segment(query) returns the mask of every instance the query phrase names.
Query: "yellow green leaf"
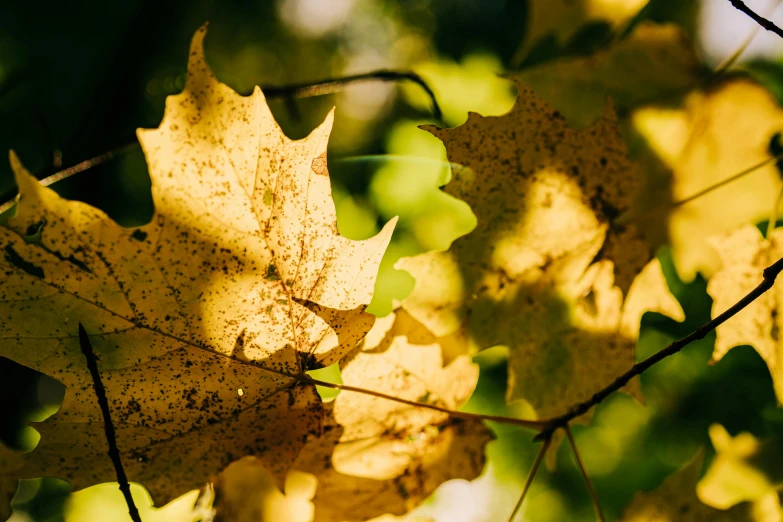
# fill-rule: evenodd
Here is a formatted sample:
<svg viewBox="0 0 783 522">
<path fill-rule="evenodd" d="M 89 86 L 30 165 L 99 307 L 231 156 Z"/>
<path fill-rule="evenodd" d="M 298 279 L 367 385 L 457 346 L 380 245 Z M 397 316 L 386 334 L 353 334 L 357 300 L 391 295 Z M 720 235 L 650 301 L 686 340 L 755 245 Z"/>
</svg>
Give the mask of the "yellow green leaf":
<svg viewBox="0 0 783 522">
<path fill-rule="evenodd" d="M 77 336 L 77 324 L 83 324 L 95 351 L 117 431 L 117 442 L 130 480 L 145 485 L 158 504 L 197 487 L 234 460 L 254 454 L 280 481 L 310 435 L 320 433 L 323 410 L 313 386 L 297 384 L 295 377 L 314 367 L 330 364 L 352 350 L 375 320 L 363 310 L 370 301 L 377 269 L 395 223 L 391 222 L 375 238 L 353 242 L 338 235 L 325 157 L 332 116 L 304 140 L 290 141 L 276 124 L 260 90 L 244 98 L 216 80 L 203 60 L 204 27 L 196 33 L 191 47 L 185 91 L 169 98 L 160 128 L 138 131 L 152 178 L 155 213 L 150 224 L 133 230 L 120 227 L 102 212 L 83 203 L 64 200 L 35 180 L 12 154 L 11 160 L 21 195 L 18 214 L 0 229 L 3 254 L 0 281 L 0 334 L 3 338 L 1 355 L 57 379 L 67 388 L 60 411 L 37 427 L 42 440 L 12 477 L 56 476 L 70 481 L 73 489 L 116 480 L 103 432 L 103 421 Z M 24 239 L 31 228 L 41 228 L 40 240 L 30 244 Z"/>
<path fill-rule="evenodd" d="M 674 25 L 660 25 L 648 22 L 638 25 L 629 36 L 618 41 L 609 47 L 586 57 L 570 57 L 548 62 L 526 69 L 514 76 L 532 88 L 544 99 L 564 114 L 569 123 L 580 128 L 584 128 L 600 117 L 608 95 L 619 111 L 642 104 L 667 100 L 694 87 L 700 78 L 700 64 L 692 46 L 683 34 L 680 28 Z"/>
<path fill-rule="evenodd" d="M 777 498 L 777 493 L 783 486 L 783 455 L 779 439 L 760 441 L 750 433 L 741 433 L 733 437 L 720 424 L 715 424 L 710 427 L 709 433 L 716 455 L 710 466 L 698 484 L 697 493 L 702 502 L 719 509 L 728 509 L 742 502 L 757 502 L 771 496 Z"/>
<path fill-rule="evenodd" d="M 782 521 L 779 501 L 777 495 L 767 496 L 752 504 L 741 504 L 729 510 L 720 510 L 702 503 L 696 495 L 696 485 L 704 459 L 702 455 L 698 455 L 682 468 L 670 476 L 654 491 L 637 493 L 619 520 L 623 522 L 750 522 L 778 522 Z"/>
</svg>

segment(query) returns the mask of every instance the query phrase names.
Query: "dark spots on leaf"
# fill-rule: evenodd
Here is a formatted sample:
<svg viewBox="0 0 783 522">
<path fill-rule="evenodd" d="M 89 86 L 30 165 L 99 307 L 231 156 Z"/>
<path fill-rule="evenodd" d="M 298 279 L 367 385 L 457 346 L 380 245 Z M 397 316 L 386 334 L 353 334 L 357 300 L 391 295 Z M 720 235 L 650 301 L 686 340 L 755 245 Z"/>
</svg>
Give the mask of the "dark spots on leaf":
<svg viewBox="0 0 783 522">
<path fill-rule="evenodd" d="M 306 371 L 316 370 L 319 369 L 324 368 L 324 366 L 321 362 L 317 360 L 315 355 L 311 353 L 306 353 L 303 358 L 302 364 Z"/>
<path fill-rule="evenodd" d="M 311 168 L 314 173 L 318 175 L 326 175 L 327 173 L 326 152 L 324 152 L 321 154 L 312 161 Z"/>
<path fill-rule="evenodd" d="M 279 281 L 280 277 L 276 267 L 274 264 L 269 264 L 267 268 L 267 272 L 265 278 L 270 281 Z"/>
<path fill-rule="evenodd" d="M 620 215 L 621 211 L 607 200 L 605 197 L 604 191 L 602 186 L 597 186 L 595 195 L 594 195 L 590 202 L 592 207 L 597 210 L 606 218 L 610 221 L 612 221 Z"/>
<path fill-rule="evenodd" d="M 5 258 L 8 262 L 32 276 L 42 279 L 44 278 L 44 272 L 42 268 L 22 258 L 10 244 L 5 247 Z"/>
<path fill-rule="evenodd" d="M 410 496 L 410 494 L 408 490 L 405 486 L 405 485 L 400 482 L 397 483 L 397 488 L 398 492 L 403 499 L 407 500 Z"/>
<path fill-rule="evenodd" d="M 46 224 L 46 219 L 42 219 L 36 223 L 29 225 L 26 230 L 24 236 L 24 240 L 29 243 L 33 243 L 36 244 L 40 243 L 41 238 L 43 229 Z"/>
<path fill-rule="evenodd" d="M 147 232 L 144 231 L 140 229 L 136 229 L 131 235 L 131 238 L 138 241 L 145 241 L 148 236 Z"/>
<path fill-rule="evenodd" d="M 137 413 L 141 411 L 141 406 L 139 402 L 132 398 L 128 401 L 127 406 L 128 414 L 130 414 Z"/>
</svg>

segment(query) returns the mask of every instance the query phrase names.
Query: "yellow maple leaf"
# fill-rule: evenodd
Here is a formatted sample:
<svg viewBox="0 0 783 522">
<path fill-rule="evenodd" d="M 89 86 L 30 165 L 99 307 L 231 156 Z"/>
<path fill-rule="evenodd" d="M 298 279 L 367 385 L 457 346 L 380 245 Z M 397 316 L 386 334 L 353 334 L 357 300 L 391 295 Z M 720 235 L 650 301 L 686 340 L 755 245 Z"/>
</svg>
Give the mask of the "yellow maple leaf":
<svg viewBox="0 0 783 522">
<path fill-rule="evenodd" d="M 500 344 L 510 347 L 508 400 L 527 399 L 542 417 L 553 416 L 590 396 L 632 366 L 640 316 L 648 309 L 681 318 L 682 311 L 667 289 L 651 246 L 634 226 L 612 227 L 612 219 L 630 209 L 639 183 L 636 167 L 628 158 L 611 107 L 591 127 L 582 131 L 570 128 L 561 115 L 530 90 L 520 86 L 518 102 L 507 115 L 486 118 L 472 113 L 466 124 L 454 129 L 425 128 L 444 141 L 450 161 L 468 167 L 455 172 L 445 192 L 469 203 L 478 220 L 476 230 L 454 242 L 448 251 L 401 259 L 397 266 L 413 273 L 417 284 L 403 306 L 438 337 L 466 329 L 479 349 Z M 628 390 L 639 392 L 635 381 Z"/>
<path fill-rule="evenodd" d="M 690 281 L 700 272 L 707 276 L 719 268 L 719 261 L 706 243 L 709 236 L 730 231 L 746 223 L 759 221 L 769 217 L 781 187 L 780 177 L 774 165 L 769 164 L 671 210 L 668 205 L 673 201 L 681 201 L 771 158 L 768 149 L 772 136 L 783 129 L 783 110 L 766 89 L 750 80 L 733 78 L 713 85 L 707 90 L 697 90 L 687 96 L 681 108 L 673 108 L 667 105 L 653 105 L 636 110 L 630 120 L 651 154 L 640 159 L 646 176 L 654 189 L 646 201 L 655 218 L 646 223 L 640 220 L 646 230 L 661 229 L 661 223 L 666 223 L 668 237 L 676 267 L 681 278 Z"/>
<path fill-rule="evenodd" d="M 733 438 L 721 424 L 713 424 L 709 430 L 710 438 L 717 455 L 699 482 L 697 488 L 697 493 L 702 502 L 719 509 L 725 510 L 744 502 L 763 502 L 770 497 L 778 499 L 777 493 L 783 486 L 783 476 L 781 472 L 783 461 L 783 454 L 780 449 L 780 441 L 775 439 L 760 441 L 750 433 L 741 433 Z M 783 519 L 783 513 L 778 502 L 778 522 Z"/>
<path fill-rule="evenodd" d="M 342 391 L 333 403 L 324 436 L 307 444 L 294 467 L 315 475 L 319 481 L 315 499 L 315 522 L 362 521 L 385 514 L 402 515 L 417 505 L 441 484 L 450 479 L 473 479 L 482 471 L 485 459 L 484 445 L 492 439 L 491 432 L 478 420 L 453 418 L 444 413 L 387 400 L 381 397 Z M 344 385 L 366 389 L 407 400 L 427 403 L 451 409 L 459 408 L 470 397 L 478 378 L 478 367 L 462 354 L 443 366 L 442 347 L 436 339 L 402 309 L 381 319 L 360 346 L 340 362 Z"/>
<path fill-rule="evenodd" d="M 293 470 L 288 473 L 284 486 L 285 494 L 278 489 L 274 476 L 255 457 L 245 457 L 228 466 L 221 474 L 216 485 L 219 496 L 216 502 L 217 511 L 222 522 L 312 522 L 314 514 L 312 499 L 317 486 L 315 477 L 309 474 Z"/>
<path fill-rule="evenodd" d="M 646 22 L 637 26 L 629 36 L 589 56 L 569 57 L 540 64 L 523 70 L 515 76 L 538 93 L 542 98 L 562 112 L 571 125 L 581 128 L 588 126 L 601 115 L 607 96 L 611 96 L 612 101 L 620 112 L 631 107 L 664 100 L 668 101 L 695 86 L 701 77 L 701 67 L 694 49 L 678 26 L 670 24 L 662 25 Z"/>
<path fill-rule="evenodd" d="M 164 118 L 159 129 L 138 131 L 151 173 L 156 211 L 150 224 L 136 229 L 121 228 L 95 207 L 63 199 L 41 185 L 11 156 L 21 197 L 17 215 L 0 229 L 3 252 L 0 291 L 0 329 L 4 356 L 57 379 L 67 388 L 60 411 L 37 427 L 42 440 L 13 477 L 57 476 L 71 482 L 73 490 L 115 479 L 103 432 L 103 421 L 77 337 L 77 324 L 83 324 L 94 348 L 117 430 L 117 440 L 129 479 L 146 485 L 157 505 L 195 487 L 243 455 L 256 455 L 279 480 L 297 457 L 309 434 L 320 433 L 323 407 L 312 385 L 298 384 L 295 377 L 316 366 L 330 364 L 355 347 L 374 322 L 364 309 L 370 300 L 377 269 L 395 223 L 390 222 L 375 238 L 353 242 L 338 235 L 325 157 L 332 116 L 304 140 L 290 141 L 276 124 L 259 89 L 244 98 L 216 80 L 203 60 L 204 27 L 196 33 L 191 47 L 187 85 L 181 94 L 168 98 Z M 28 235 L 37 229 L 41 236 L 33 241 Z"/>
<path fill-rule="evenodd" d="M 729 510 L 720 510 L 702 503 L 696 495 L 696 486 L 703 461 L 703 456 L 699 454 L 692 459 L 684 466 L 666 479 L 655 491 L 637 493 L 620 518 L 620 522 L 700 522 L 704 521 L 717 522 L 781 522 L 780 504 L 776 495 L 767 496 L 752 504 L 741 504 Z"/>
<path fill-rule="evenodd" d="M 712 237 L 709 241 L 718 253 L 722 266 L 709 280 L 707 290 L 713 301 L 713 316 L 721 313 L 734 304 L 761 282 L 763 269 L 783 256 L 783 230 L 773 230 L 770 240 L 766 240 L 758 229 L 750 224 L 731 233 Z M 778 333 L 782 325 L 783 288 L 775 286 L 739 312 L 729 323 L 718 326 L 716 330 L 716 340 L 712 358 L 717 362 L 733 347 L 741 345 L 752 345 L 768 366 L 778 402 L 783 404 L 783 359 L 781 355 L 781 343 Z"/>
</svg>

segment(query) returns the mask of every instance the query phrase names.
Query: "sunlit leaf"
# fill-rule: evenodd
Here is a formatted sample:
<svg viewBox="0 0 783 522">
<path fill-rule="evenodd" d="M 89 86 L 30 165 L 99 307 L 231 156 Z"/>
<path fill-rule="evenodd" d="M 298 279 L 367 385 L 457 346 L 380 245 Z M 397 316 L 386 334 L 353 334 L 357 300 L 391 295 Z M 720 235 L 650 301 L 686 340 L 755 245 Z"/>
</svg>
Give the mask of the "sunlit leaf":
<svg viewBox="0 0 783 522">
<path fill-rule="evenodd" d="M 74 490 L 117 479 L 107 452 L 101 414 L 77 337 L 77 325 L 83 323 L 97 356 L 117 433 L 117 442 L 130 480 L 145 485 L 158 505 L 199 486 L 231 462 L 245 455 L 254 455 L 280 480 L 311 436 L 321 432 L 322 404 L 312 385 L 299 385 L 293 376 L 335 361 L 354 348 L 375 320 L 363 310 L 370 300 L 378 266 L 395 224 L 391 221 L 379 235 L 364 241 L 350 241 L 338 235 L 325 157 L 332 117 L 302 141 L 290 141 L 276 124 L 259 90 L 244 98 L 216 80 L 203 60 L 204 27 L 193 38 L 186 90 L 169 98 L 161 127 L 139 132 L 153 182 L 154 215 L 151 224 L 131 230 L 120 227 L 94 207 L 62 199 L 37 183 L 12 154 L 12 163 L 21 195 L 18 214 L 0 229 L 3 253 L 0 292 L 0 330 L 3 338 L 2 355 L 59 380 L 67 389 L 57 414 L 37 426 L 42 440 L 13 477 L 56 476 L 70 481 Z M 41 227 L 40 241 L 27 243 L 25 237 Z"/>
<path fill-rule="evenodd" d="M 758 502 L 770 497 L 777 497 L 777 493 L 783 486 L 783 450 L 778 439 L 774 438 L 766 441 L 760 441 L 750 433 L 741 433 L 733 438 L 719 423 L 711 426 L 709 432 L 712 443 L 717 455 L 700 481 L 697 488 L 698 496 L 704 503 L 720 509 L 728 509 L 742 502 Z M 782 513 L 777 520 L 783 519 Z"/>
<path fill-rule="evenodd" d="M 451 418 L 444 413 L 389 401 L 382 398 L 343 390 L 333 403 L 324 436 L 306 446 L 294 467 L 316 475 L 319 486 L 314 500 L 316 522 L 362 521 L 388 513 L 400 516 L 417 505 L 442 483 L 455 478 L 473 479 L 482 471 L 485 459 L 484 447 L 493 437 L 480 421 Z M 343 383 L 413 401 L 428 403 L 451 409 L 459 408 L 470 396 L 478 378 L 478 367 L 462 354 L 444 366 L 442 353 L 449 340 L 439 340 L 401 309 L 396 314 L 380 319 L 360 347 L 341 361 Z"/>
<path fill-rule="evenodd" d="M 772 162 L 729 183 L 675 208 L 670 208 L 671 203 L 689 198 L 718 183 L 771 158 L 768 149 L 772 136 L 783 129 L 783 111 L 768 91 L 745 78 L 722 81 L 705 91 L 693 91 L 685 100 L 682 109 L 660 104 L 639 109 L 632 116 L 633 127 L 643 139 L 650 154 L 640 159 L 650 186 L 648 199 L 649 221 L 640 220 L 645 228 L 668 235 L 676 267 L 682 280 L 692 280 L 698 271 L 708 276 L 719 267 L 719 261 L 714 252 L 706 243 L 711 235 L 730 231 L 745 223 L 752 223 L 769 218 L 781 187 L 780 176 Z"/>
<path fill-rule="evenodd" d="M 710 242 L 718 253 L 722 266 L 710 279 L 707 289 L 713 300 L 713 316 L 720 314 L 744 296 L 761 282 L 763 269 L 783 256 L 783 230 L 774 230 L 768 242 L 756 227 L 747 225 L 731 233 L 711 238 Z M 734 346 L 752 345 L 768 365 L 779 404 L 783 401 L 783 364 L 779 334 L 783 317 L 783 287 L 777 285 L 737 314 L 732 320 L 718 327 L 713 357 L 715 361 L 719 360 Z"/>
<path fill-rule="evenodd" d="M 696 486 L 704 457 L 697 455 L 681 469 L 667 478 L 656 490 L 638 493 L 620 518 L 622 522 L 780 522 L 781 518 L 780 504 L 776 495 L 765 497 L 753 504 L 739 505 L 729 510 L 720 510 L 702 503 L 696 495 Z"/>
<path fill-rule="evenodd" d="M 681 309 L 667 289 L 651 247 L 635 226 L 613 227 L 613 220 L 631 208 L 640 182 L 636 167 L 628 158 L 611 108 L 591 127 L 583 131 L 571 129 L 562 116 L 531 91 L 520 86 L 519 100 L 510 113 L 500 117 L 483 117 L 472 114 L 467 123 L 454 129 L 425 128 L 444 141 L 449 160 L 467 167 L 453 172 L 453 179 L 443 190 L 469 204 L 478 221 L 475 231 L 455 241 L 449 250 L 403 259 L 397 264 L 417 278 L 414 291 L 404 302 L 404 308 L 439 337 L 467 329 L 471 342 L 481 348 L 502 344 L 510 347 L 508 400 L 525 399 L 543 416 L 556 415 L 599 390 L 634 363 L 634 351 L 641 315 L 648 309 L 681 318 Z M 628 391 L 639 394 L 634 381 Z"/>
</svg>

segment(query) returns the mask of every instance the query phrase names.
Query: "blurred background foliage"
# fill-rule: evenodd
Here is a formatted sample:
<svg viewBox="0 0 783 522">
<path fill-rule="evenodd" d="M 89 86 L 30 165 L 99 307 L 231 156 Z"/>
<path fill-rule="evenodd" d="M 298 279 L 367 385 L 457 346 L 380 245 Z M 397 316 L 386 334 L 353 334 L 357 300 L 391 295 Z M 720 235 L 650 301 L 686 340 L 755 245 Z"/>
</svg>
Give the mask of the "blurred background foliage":
<svg viewBox="0 0 783 522">
<path fill-rule="evenodd" d="M 15 149 L 27 167 L 41 178 L 95 156 L 122 147 L 116 158 L 54 185 L 59 194 L 98 206 L 124 226 L 140 225 L 151 217 L 150 183 L 141 149 L 133 147 L 135 128 L 158 126 L 166 97 L 184 87 L 188 43 L 194 31 L 208 19 L 207 58 L 218 78 L 240 92 L 250 92 L 254 85 L 280 86 L 384 69 L 413 70 L 428 80 L 443 111 L 442 121 L 434 120 L 429 97 L 415 84 L 368 81 L 343 87 L 333 94 L 305 99 L 269 100 L 273 113 L 289 138 L 302 138 L 337 105 L 328 159 L 341 233 L 356 240 L 373 235 L 393 215 L 401 218 L 382 267 L 371 311 L 383 316 L 412 289 L 412 277 L 392 267 L 399 257 L 445 247 L 476 224 L 468 206 L 437 191 L 461 165 L 449 165 L 441 142 L 417 126 L 426 122 L 451 127 L 465 122 L 468 110 L 485 115 L 501 115 L 513 105 L 515 85 L 498 74 L 519 70 L 535 84 L 539 67 L 596 54 L 624 40 L 644 21 L 676 23 L 697 52 L 693 78 L 706 76 L 736 51 L 754 30 L 753 23 L 722 0 L 259 0 L 164 2 L 86 0 L 75 4 L 3 2 L 0 12 L 0 150 Z M 615 520 L 638 491 L 654 489 L 701 450 L 706 456 L 705 468 L 715 455 L 708 428 L 717 422 L 733 435 L 744 431 L 764 440 L 783 441 L 783 412 L 776 403 L 767 367 L 751 347 L 736 348 L 717 364 L 708 365 L 714 340 L 711 335 L 642 375 L 646 406 L 620 393 L 599 406 L 589 427 L 575 427 L 574 434 L 609 519 Z M 532 432 L 493 424 L 498 439 L 488 446 L 489 464 L 479 480 L 447 482 L 416 512 L 439 521 L 464 522 L 507 519 L 537 450 Z M 15 500 L 14 522 L 128 521 L 125 505 L 117 489 L 103 484 L 69 496 L 66 482 L 49 479 L 24 481 Z M 57 384 L 5 359 L 0 360 L 0 439 L 13 448 L 29 451 L 38 439 L 29 423 L 55 412 L 64 390 Z M 591 503 L 568 447 L 560 447 L 557 470 L 540 471 L 518 521 L 593 520 Z M 651 314 L 645 315 L 636 357 L 644 358 L 708 319 L 711 304 L 703 277 L 675 265 L 676 255 L 665 245 L 659 253 L 670 285 L 688 315 L 682 324 Z M 783 39 L 759 33 L 726 74 L 751 78 L 783 101 Z M 495 414 L 531 415 L 525 403 L 505 405 L 506 353 L 501 346 L 477 354 L 482 377 L 467 410 Z M 133 486 L 145 520 L 192 520 L 193 492 L 161 510 L 154 510 L 144 489 Z M 665 100 L 619 97 L 618 113 L 627 124 L 635 105 L 659 101 L 673 111 L 684 106 L 688 91 L 703 88 L 693 79 L 666 93 Z M 0 161 L 0 193 L 4 202 L 15 194 L 9 165 Z M 627 130 L 632 151 L 643 159 L 633 140 L 649 130 L 669 140 L 668 130 L 650 126 Z M 747 2 L 762 13 L 775 2 Z M 615 87 L 598 83 L 601 97 Z M 752 165 L 756 159 L 741 156 L 738 163 Z M 623 68 L 608 71 L 622 76 Z"/>
</svg>

